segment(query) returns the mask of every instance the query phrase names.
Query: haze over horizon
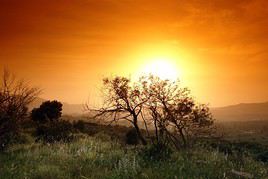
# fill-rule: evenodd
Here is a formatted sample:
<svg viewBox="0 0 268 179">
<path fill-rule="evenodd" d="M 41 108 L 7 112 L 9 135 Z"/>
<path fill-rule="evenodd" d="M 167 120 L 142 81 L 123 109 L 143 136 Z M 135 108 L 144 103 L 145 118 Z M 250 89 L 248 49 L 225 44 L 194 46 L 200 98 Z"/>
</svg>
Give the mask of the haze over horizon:
<svg viewBox="0 0 268 179">
<path fill-rule="evenodd" d="M 80 104 L 92 99 L 93 103 L 97 103 L 97 98 L 103 77 L 114 75 L 122 75 L 135 77 L 156 67 L 155 74 L 161 67 L 168 68 L 161 73 L 165 76 L 177 76 L 182 80 L 183 86 L 189 87 L 196 98 L 203 103 L 209 103 L 212 107 L 243 103 L 263 102 L 268 101 L 268 43 L 267 39 L 268 29 L 268 2 L 264 0 L 235 0 L 231 1 L 173 0 L 162 1 L 154 0 L 143 1 L 139 0 L 80 0 L 74 1 L 68 0 L 50 1 L 49 3 L 45 0 L 1 0 L 0 5 L 0 70 L 5 67 L 18 76 L 29 81 L 34 85 L 44 89 L 41 97 L 47 99 L 55 99 L 74 104 Z"/>
</svg>

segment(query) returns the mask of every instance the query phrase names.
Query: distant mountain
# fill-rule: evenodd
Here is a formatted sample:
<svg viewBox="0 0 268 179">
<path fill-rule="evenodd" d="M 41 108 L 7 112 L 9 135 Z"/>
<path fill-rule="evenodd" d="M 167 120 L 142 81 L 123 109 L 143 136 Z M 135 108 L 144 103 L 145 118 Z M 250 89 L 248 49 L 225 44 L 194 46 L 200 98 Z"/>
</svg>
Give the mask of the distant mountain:
<svg viewBox="0 0 268 179">
<path fill-rule="evenodd" d="M 216 119 L 219 121 L 247 121 L 264 120 L 268 120 L 268 102 L 264 102 L 266 103 L 243 103 L 235 105 L 223 107 L 213 108 L 211 108 L 211 111 L 215 119 Z"/>
<path fill-rule="evenodd" d="M 62 101 L 63 107 L 63 114 L 66 115 L 78 115 L 83 113 L 83 105 L 81 104 L 71 104 L 63 102 Z M 34 101 L 28 106 L 29 110 L 33 110 L 31 109 L 36 108 L 39 107 L 44 101 L 48 101 L 47 100 L 40 98 L 36 98 L 36 100 Z"/>
</svg>

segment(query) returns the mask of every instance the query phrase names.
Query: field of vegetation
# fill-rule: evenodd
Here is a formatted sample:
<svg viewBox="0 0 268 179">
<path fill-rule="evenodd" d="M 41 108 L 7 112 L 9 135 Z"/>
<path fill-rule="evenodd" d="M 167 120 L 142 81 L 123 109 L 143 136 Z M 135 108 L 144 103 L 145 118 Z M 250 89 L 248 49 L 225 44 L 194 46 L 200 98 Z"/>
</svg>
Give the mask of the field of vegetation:
<svg viewBox="0 0 268 179">
<path fill-rule="evenodd" d="M 207 143 L 201 143 L 189 149 L 183 149 L 179 151 L 166 151 L 162 153 L 153 146 L 129 145 L 125 145 L 125 134 L 130 128 L 118 126 L 109 127 L 92 123 L 85 123 L 81 121 L 73 124 L 73 133 L 74 137 L 71 142 L 59 142 L 51 144 L 40 142 L 36 142 L 34 136 L 34 130 L 31 122 L 24 124 L 23 134 L 17 142 L 8 148 L 5 152 L 0 154 L 0 158 L 1 162 L 0 169 L 1 178 L 63 178 L 165 178 L 267 178 L 268 174 L 267 161 L 261 161 L 261 158 L 257 158 L 257 155 L 268 150 L 264 146 L 261 150 L 259 145 L 252 143 L 250 148 L 244 144 L 238 147 L 236 143 Z"/>
<path fill-rule="evenodd" d="M 226 139 L 231 140 L 249 142 L 253 142 L 261 144 L 268 144 L 268 122 L 264 120 L 259 120 L 261 121 L 236 121 L 220 122 L 216 123 L 218 130 L 218 132 L 222 134 Z"/>
</svg>

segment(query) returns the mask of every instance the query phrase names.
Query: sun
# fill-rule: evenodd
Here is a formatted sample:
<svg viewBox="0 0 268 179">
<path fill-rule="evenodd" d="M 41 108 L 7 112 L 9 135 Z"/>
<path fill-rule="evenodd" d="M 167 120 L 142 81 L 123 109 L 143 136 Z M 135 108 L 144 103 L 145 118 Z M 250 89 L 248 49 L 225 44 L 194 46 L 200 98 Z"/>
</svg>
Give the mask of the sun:
<svg viewBox="0 0 268 179">
<path fill-rule="evenodd" d="M 179 73 L 177 67 L 176 69 L 176 64 L 172 63 L 173 62 L 169 59 L 163 58 L 156 58 L 151 60 L 146 64 L 144 66 L 141 70 L 142 75 L 147 75 L 151 74 L 159 77 L 162 79 L 175 80 L 179 77 Z"/>
<path fill-rule="evenodd" d="M 155 76 L 157 76 L 164 80 L 168 79 L 169 80 L 174 81 L 182 78 L 182 69 L 183 65 L 182 64 L 184 57 L 182 51 L 176 46 L 168 44 L 162 43 L 164 44 L 151 44 L 143 46 L 137 51 L 133 52 L 133 58 L 135 61 L 136 65 L 132 67 L 130 65 L 129 69 L 133 67 L 134 71 L 133 75 L 134 79 L 139 79 L 139 77 L 143 76 L 147 76 L 151 74 Z"/>
</svg>

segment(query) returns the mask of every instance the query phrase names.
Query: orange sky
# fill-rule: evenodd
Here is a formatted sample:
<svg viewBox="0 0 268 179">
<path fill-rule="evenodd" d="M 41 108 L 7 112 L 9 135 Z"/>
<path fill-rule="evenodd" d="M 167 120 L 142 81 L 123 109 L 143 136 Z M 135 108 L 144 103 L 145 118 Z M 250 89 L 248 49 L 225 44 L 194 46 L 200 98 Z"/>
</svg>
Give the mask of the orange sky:
<svg viewBox="0 0 268 179">
<path fill-rule="evenodd" d="M 94 101 L 95 94 L 99 87 L 102 77 L 117 74 L 127 75 L 134 74 L 145 64 L 147 59 L 162 53 L 167 56 L 172 53 L 172 59 L 175 63 L 184 84 L 189 87 L 198 100 L 205 103 L 209 103 L 213 106 L 220 106 L 244 102 L 251 102 L 268 101 L 268 0 L 218 0 L 214 1 L 198 0 L 102 0 L 57 0 L 53 1 L 41 0 L 0 0 L 0 67 L 7 67 L 13 72 L 43 89 L 42 97 L 50 99 L 56 99 L 72 103 L 83 103 L 89 98 Z"/>
</svg>

